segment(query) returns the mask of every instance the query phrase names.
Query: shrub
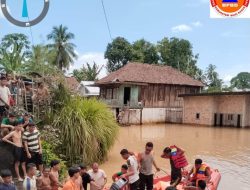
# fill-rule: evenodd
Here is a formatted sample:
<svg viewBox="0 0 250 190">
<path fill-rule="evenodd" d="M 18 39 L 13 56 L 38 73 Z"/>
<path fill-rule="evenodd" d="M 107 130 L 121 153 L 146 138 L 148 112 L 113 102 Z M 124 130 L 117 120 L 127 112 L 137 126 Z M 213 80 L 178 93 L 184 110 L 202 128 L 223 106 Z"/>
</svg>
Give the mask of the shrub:
<svg viewBox="0 0 250 190">
<path fill-rule="evenodd" d="M 83 99 L 79 97 L 72 97 L 64 102 L 64 106 L 55 114 L 53 125 L 56 128 L 60 130 L 60 137 L 63 145 L 62 148 L 62 153 L 66 155 L 66 159 L 70 164 L 82 162 L 89 164 L 95 162 L 100 162 L 104 161 L 106 157 L 108 152 L 113 144 L 116 138 L 119 128 L 116 122 L 112 113 L 105 104 L 95 99 Z"/>
</svg>

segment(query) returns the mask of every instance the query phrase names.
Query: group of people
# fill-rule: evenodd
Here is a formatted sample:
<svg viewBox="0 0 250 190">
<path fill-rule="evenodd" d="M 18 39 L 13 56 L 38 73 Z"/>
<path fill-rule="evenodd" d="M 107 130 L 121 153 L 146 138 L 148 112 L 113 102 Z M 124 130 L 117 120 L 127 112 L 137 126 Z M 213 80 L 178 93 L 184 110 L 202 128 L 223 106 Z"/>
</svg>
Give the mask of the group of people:
<svg viewBox="0 0 250 190">
<path fill-rule="evenodd" d="M 129 185 L 128 185 L 130 190 L 138 190 L 136 189 L 145 190 L 153 190 L 153 184 L 154 180 L 153 165 L 157 172 L 161 170 L 157 165 L 155 161 L 154 157 L 152 153 L 153 149 L 153 142 L 148 142 L 145 147 L 145 151 L 136 155 L 130 152 L 126 149 L 121 150 L 120 155 L 121 153 L 122 158 L 127 161 L 128 171 L 120 176 L 120 178 L 127 178 Z M 165 147 L 161 156 L 161 157 L 170 160 L 171 172 L 171 178 L 170 185 L 166 190 L 176 190 L 177 185 L 182 181 L 183 175 L 182 177 L 184 167 L 188 165 L 184 155 L 184 151 L 176 146 Z M 211 173 L 209 167 L 203 163 L 201 159 L 195 159 L 195 165 L 187 175 L 186 178 L 187 182 L 185 188 L 187 189 L 206 190 L 206 184 L 210 181 L 211 177 Z"/>
<path fill-rule="evenodd" d="M 1 75 L 0 78 L 0 116 L 1 116 L 5 115 L 10 107 L 17 106 L 24 108 L 27 112 L 32 113 L 34 104 L 38 105 L 42 105 L 49 100 L 49 92 L 47 88 L 45 86 L 43 82 L 39 82 L 38 85 L 33 85 L 33 82 L 29 80 L 25 81 L 13 76 L 9 74 L 5 74 L 7 75 Z"/>
</svg>

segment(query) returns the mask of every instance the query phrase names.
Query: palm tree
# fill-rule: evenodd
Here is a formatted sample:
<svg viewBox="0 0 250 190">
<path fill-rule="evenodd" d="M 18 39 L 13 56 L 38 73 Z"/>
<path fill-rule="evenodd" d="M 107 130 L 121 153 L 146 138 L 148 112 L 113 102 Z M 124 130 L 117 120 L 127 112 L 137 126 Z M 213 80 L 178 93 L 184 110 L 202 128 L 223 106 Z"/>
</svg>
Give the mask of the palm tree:
<svg viewBox="0 0 250 190">
<path fill-rule="evenodd" d="M 93 81 L 98 80 L 98 78 L 97 78 L 103 67 L 103 66 L 100 67 L 94 62 L 93 66 L 91 67 L 89 63 L 85 63 L 87 64 L 87 67 L 83 67 L 83 70 L 86 77 L 86 80 Z"/>
<path fill-rule="evenodd" d="M 70 40 L 74 39 L 74 34 L 70 32 L 66 32 L 68 31 L 68 28 L 65 26 L 60 25 L 59 27 L 53 27 L 53 29 L 51 33 L 47 36 L 48 40 L 52 40 L 54 42 L 53 44 L 49 44 L 48 46 L 51 51 L 55 51 L 56 53 L 54 60 L 54 63 L 60 70 L 67 69 L 69 68 L 70 64 L 73 64 L 75 58 L 76 60 L 77 56 L 74 50 L 75 46 L 76 48 L 75 44 L 71 43 Z"/>
<path fill-rule="evenodd" d="M 30 43 L 27 36 L 23 34 L 15 33 L 13 34 L 9 34 L 3 37 L 3 38 L 0 45 L 0 62 L 6 72 L 11 73 L 19 73 L 21 72 L 23 68 L 23 64 L 29 59 L 31 53 L 29 49 L 30 49 Z"/>
</svg>

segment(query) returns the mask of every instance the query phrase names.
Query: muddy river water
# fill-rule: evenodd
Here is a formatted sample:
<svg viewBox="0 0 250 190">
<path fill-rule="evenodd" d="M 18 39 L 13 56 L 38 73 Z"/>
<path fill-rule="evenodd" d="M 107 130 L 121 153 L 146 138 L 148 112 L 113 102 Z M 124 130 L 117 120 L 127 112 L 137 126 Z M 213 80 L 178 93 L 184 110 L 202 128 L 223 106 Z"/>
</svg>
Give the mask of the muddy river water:
<svg viewBox="0 0 250 190">
<path fill-rule="evenodd" d="M 127 148 L 127 149 L 135 152 L 139 152 L 143 151 L 146 142 L 151 141 L 154 143 L 154 151 L 155 159 L 159 167 L 169 172 L 170 168 L 169 161 L 161 158 L 160 156 L 164 147 L 170 145 L 174 144 L 181 147 L 186 151 L 186 155 L 190 164 L 193 163 L 196 158 L 201 158 L 213 168 L 217 168 L 221 172 L 222 178 L 218 190 L 250 190 L 250 130 L 248 129 L 225 128 L 203 127 L 165 124 L 167 125 L 150 125 L 121 127 L 120 129 L 119 136 L 115 144 L 109 154 L 108 161 L 101 165 L 101 168 L 104 169 L 109 179 L 109 183 L 111 183 L 111 178 L 112 174 L 120 170 L 120 166 L 124 163 L 119 153 L 122 148 Z"/>
</svg>

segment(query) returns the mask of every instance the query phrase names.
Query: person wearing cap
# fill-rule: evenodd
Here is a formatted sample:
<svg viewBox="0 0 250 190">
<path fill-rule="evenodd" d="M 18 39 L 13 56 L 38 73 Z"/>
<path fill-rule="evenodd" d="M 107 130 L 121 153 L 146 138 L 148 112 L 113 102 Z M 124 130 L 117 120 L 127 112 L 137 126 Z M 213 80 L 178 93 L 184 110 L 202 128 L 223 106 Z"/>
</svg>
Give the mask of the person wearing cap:
<svg viewBox="0 0 250 190">
<path fill-rule="evenodd" d="M 62 187 L 61 183 L 59 181 L 59 175 L 60 165 L 60 161 L 56 160 L 52 160 L 50 164 L 51 168 L 50 174 L 49 175 L 51 182 L 51 190 L 58 190 L 59 187 Z"/>
<path fill-rule="evenodd" d="M 80 171 L 78 167 L 71 167 L 70 169 L 69 167 L 68 173 L 70 177 L 70 179 L 64 184 L 66 185 L 64 185 L 62 190 L 80 190 L 80 188 L 77 182 L 79 177 L 80 177 Z"/>
<path fill-rule="evenodd" d="M 8 169 L 4 169 L 6 170 L 2 170 L 1 173 L 1 177 L 3 181 L 1 182 L 4 182 L 0 184 L 0 190 L 16 190 L 16 188 L 14 184 L 12 182 L 12 175 L 10 170 Z"/>
<path fill-rule="evenodd" d="M 15 169 L 16 175 L 18 179 L 18 181 L 23 181 L 23 180 L 20 175 L 19 168 L 20 163 L 22 163 L 22 167 L 24 175 L 25 176 L 26 176 L 25 161 L 25 156 L 22 141 L 22 133 L 23 129 L 22 127 L 22 123 L 18 123 L 17 121 L 14 122 L 15 130 L 11 132 L 6 136 L 2 139 L 4 141 L 8 143 L 13 145 L 14 147 L 14 151 Z M 11 138 L 12 140 L 12 141 L 10 140 Z"/>
<path fill-rule="evenodd" d="M 37 165 L 35 166 L 38 166 L 40 172 L 44 171 L 43 170 L 42 157 L 42 147 L 40 137 L 40 133 L 36 127 L 34 123 L 29 123 L 28 126 L 28 130 L 26 130 L 23 134 L 23 140 L 25 149 L 27 156 L 27 163 L 33 163 Z"/>
<path fill-rule="evenodd" d="M 80 174 L 82 178 L 82 185 L 84 189 L 85 190 L 87 190 L 87 185 L 88 183 L 94 185 L 94 181 L 91 177 L 87 172 L 87 167 L 85 165 L 81 164 L 79 165 L 80 169 Z"/>
</svg>

